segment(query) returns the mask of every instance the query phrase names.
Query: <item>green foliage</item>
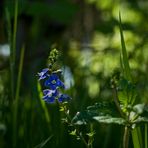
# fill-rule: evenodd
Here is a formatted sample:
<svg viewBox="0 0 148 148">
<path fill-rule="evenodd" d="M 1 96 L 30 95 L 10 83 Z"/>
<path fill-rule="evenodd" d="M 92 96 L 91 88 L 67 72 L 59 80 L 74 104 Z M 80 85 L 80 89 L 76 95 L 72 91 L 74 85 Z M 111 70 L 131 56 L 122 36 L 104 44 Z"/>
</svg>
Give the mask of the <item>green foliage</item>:
<svg viewBox="0 0 148 148">
<path fill-rule="evenodd" d="M 62 147 L 67 148 L 84 147 L 84 142 L 86 147 L 101 147 L 106 148 L 111 147 L 121 147 L 121 139 L 123 136 L 123 126 L 128 124 L 127 129 L 132 133 L 133 143 L 129 142 L 129 147 L 142 148 L 147 148 L 147 135 L 148 109 L 146 105 L 147 101 L 148 82 L 147 75 L 147 59 L 148 55 L 147 28 L 148 24 L 145 20 L 147 17 L 147 5 L 146 1 L 135 1 L 133 4 L 130 0 L 121 2 L 120 8 L 123 8 L 122 15 L 122 26 L 121 23 L 121 16 L 119 20 L 121 40 L 120 42 L 118 26 L 118 15 L 119 5 L 118 1 L 114 1 L 114 5 L 112 5 L 113 0 L 97 1 L 99 0 L 72 1 L 68 0 L 34 1 L 27 0 L 23 1 L 4 0 L 0 7 L 2 11 L 0 18 L 0 60 L 0 77 L 0 148 L 10 147 L 34 148 L 44 147 L 57 148 Z M 40 86 L 37 82 L 35 74 L 47 63 L 52 63 L 53 60 L 48 57 L 50 47 L 55 47 L 58 49 L 63 49 L 60 64 L 69 68 L 72 74 L 71 78 L 67 76 L 65 80 L 73 79 L 74 83 L 67 91 L 73 98 L 68 105 L 70 109 L 66 109 L 68 116 L 75 116 L 72 123 L 70 118 L 64 116 L 65 106 L 59 108 L 55 105 L 47 105 L 42 99 L 42 94 Z M 122 48 L 120 56 L 121 64 L 121 74 L 117 80 L 115 88 L 117 95 L 117 104 L 108 101 L 112 99 L 112 91 L 109 86 L 109 81 L 112 73 L 117 67 L 119 70 L 119 55 L 120 43 L 122 44 Z M 8 42 L 10 49 L 10 56 L 6 57 L 1 54 L 1 45 Z M 23 55 L 22 44 L 26 45 L 24 56 Z M 120 114 L 118 108 L 121 108 L 122 114 Z M 3 12 L 5 6 L 6 16 Z M 108 100 L 105 102 L 99 102 L 102 100 Z M 79 114 L 74 114 L 79 110 Z M 77 125 L 79 122 L 82 126 Z M 53 65 L 53 69 L 57 69 Z M 14 142 L 17 141 L 15 147 Z"/>
<path fill-rule="evenodd" d="M 105 102 L 99 102 L 101 103 L 96 103 L 95 105 L 87 107 L 86 111 L 78 112 L 77 113 L 73 119 L 72 121 L 73 123 L 78 125 L 87 124 L 96 121 L 102 123 L 106 123 L 111 124 L 111 123 L 123 125 L 130 125 L 144 122 L 148 122 L 148 114 L 146 105 L 142 104 L 138 104 L 130 108 L 130 112 L 129 121 L 126 120 L 126 119 L 119 117 L 119 115 L 115 105 L 113 103 Z"/>
<path fill-rule="evenodd" d="M 135 114 L 136 120 L 135 118 L 134 123 L 137 123 L 148 122 L 148 106 L 144 104 L 138 104 L 134 106 L 133 109 L 133 110 L 136 115 Z"/>
<path fill-rule="evenodd" d="M 88 106 L 86 110 L 81 112 L 77 112 L 77 113 L 73 119 L 72 122 L 77 125 L 81 125 L 90 123 L 96 121 L 100 123 L 106 123 L 110 124 L 114 123 L 115 124 L 124 125 L 125 127 L 124 135 L 123 140 L 123 146 L 124 148 L 128 147 L 129 141 L 128 143 L 129 133 L 129 127 L 134 128 L 138 123 L 147 122 L 148 122 L 147 106 L 144 104 L 138 104 L 134 105 L 136 101 L 137 93 L 135 87 L 136 86 L 132 84 L 132 79 L 131 72 L 128 60 L 126 48 L 124 40 L 123 32 L 121 24 L 121 17 L 119 13 L 119 23 L 120 29 L 121 43 L 122 47 L 120 60 L 121 64 L 122 76 L 119 80 L 115 79 L 118 77 L 113 77 L 112 82 L 112 86 L 114 91 L 114 95 L 115 107 L 110 104 L 109 102 L 106 104 L 99 102 L 100 103 L 93 105 L 95 106 Z M 139 126 L 137 128 L 132 130 L 132 135 L 134 146 L 136 148 L 138 148 L 143 147 L 142 136 Z M 120 112 L 121 116 L 113 116 L 113 110 L 119 112 Z"/>
<path fill-rule="evenodd" d="M 75 116 L 72 121 L 74 124 L 78 124 L 78 125 L 90 123 L 96 121 L 102 123 L 112 124 L 110 123 L 125 125 L 126 121 L 125 119 L 118 117 L 119 115 L 115 105 L 113 103 L 105 102 L 99 102 L 92 106 L 87 107 L 87 109 L 86 110 L 82 112 L 78 112 Z"/>
<path fill-rule="evenodd" d="M 118 93 L 118 97 L 120 102 L 123 107 L 122 106 L 123 112 L 125 112 L 128 110 L 125 108 L 129 108 L 127 107 L 131 105 L 132 107 L 133 105 L 137 100 L 137 95 L 138 97 L 137 91 L 135 85 L 131 83 L 131 82 L 124 78 L 120 78 L 120 80 L 119 80 L 117 85 Z"/>
</svg>

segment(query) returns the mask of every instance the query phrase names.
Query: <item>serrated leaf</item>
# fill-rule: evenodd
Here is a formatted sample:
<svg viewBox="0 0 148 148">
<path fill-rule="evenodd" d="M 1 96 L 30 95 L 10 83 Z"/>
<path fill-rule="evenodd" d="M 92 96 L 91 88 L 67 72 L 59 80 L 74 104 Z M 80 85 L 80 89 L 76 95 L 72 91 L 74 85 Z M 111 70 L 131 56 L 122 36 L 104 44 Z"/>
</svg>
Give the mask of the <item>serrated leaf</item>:
<svg viewBox="0 0 148 148">
<path fill-rule="evenodd" d="M 118 91 L 119 89 L 118 93 L 118 97 L 121 104 L 125 106 L 129 104 L 133 105 L 135 103 L 137 96 L 137 92 L 134 84 L 133 84 L 129 81 L 124 78 L 121 78 L 118 83 Z"/>
<path fill-rule="evenodd" d="M 101 115 L 108 114 L 114 116 L 120 116 L 120 115 L 114 102 L 108 102 L 110 101 L 106 102 L 108 101 L 104 101 L 96 103 L 94 105 L 90 106 L 87 107 L 87 111 L 89 111 L 90 113 L 90 111 L 97 114 Z"/>
<path fill-rule="evenodd" d="M 78 112 L 74 117 L 72 120 L 73 123 L 79 125 L 86 124 L 94 121 L 93 118 L 93 117 L 97 115 L 97 114 L 92 112 L 86 111 L 82 111 L 84 112 Z"/>
<path fill-rule="evenodd" d="M 124 124 L 125 122 L 125 120 L 121 118 L 120 117 L 115 105 L 116 104 L 114 104 L 110 102 L 99 102 L 92 106 L 87 107 L 87 110 L 80 112 L 77 113 L 74 117 L 72 121 L 75 124 L 79 125 L 86 124 L 96 121 L 102 123 L 107 123 Z"/>
</svg>

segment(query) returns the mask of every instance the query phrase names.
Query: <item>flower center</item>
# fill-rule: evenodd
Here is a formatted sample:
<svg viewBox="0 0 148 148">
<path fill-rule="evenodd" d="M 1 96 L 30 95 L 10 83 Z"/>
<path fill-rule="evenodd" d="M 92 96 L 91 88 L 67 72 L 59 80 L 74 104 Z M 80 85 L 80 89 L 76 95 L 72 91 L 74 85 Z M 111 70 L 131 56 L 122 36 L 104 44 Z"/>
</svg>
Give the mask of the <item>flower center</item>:
<svg viewBox="0 0 148 148">
<path fill-rule="evenodd" d="M 51 84 L 52 82 L 52 84 L 56 84 L 56 80 L 52 80 Z"/>
</svg>

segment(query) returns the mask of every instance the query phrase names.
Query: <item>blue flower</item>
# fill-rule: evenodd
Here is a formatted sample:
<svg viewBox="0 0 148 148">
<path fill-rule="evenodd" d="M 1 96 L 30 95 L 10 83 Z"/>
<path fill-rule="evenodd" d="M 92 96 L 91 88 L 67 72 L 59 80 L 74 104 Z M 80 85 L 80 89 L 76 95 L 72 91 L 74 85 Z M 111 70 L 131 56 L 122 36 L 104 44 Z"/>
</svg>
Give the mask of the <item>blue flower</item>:
<svg viewBox="0 0 148 148">
<path fill-rule="evenodd" d="M 67 94 L 61 94 L 58 99 L 58 100 L 60 103 L 68 101 L 71 99 Z"/>
<path fill-rule="evenodd" d="M 43 90 L 43 95 L 44 93 L 43 100 L 44 100 L 48 103 L 54 103 L 56 98 L 57 98 L 59 93 L 57 92 L 59 91 L 55 90 L 54 90 L 47 89 Z"/>
<path fill-rule="evenodd" d="M 47 68 L 43 69 L 39 74 L 38 72 L 39 80 L 44 79 L 48 76 L 49 76 L 47 72 L 50 70 Z"/>
<path fill-rule="evenodd" d="M 57 74 L 51 74 L 47 80 L 46 80 L 44 84 L 45 86 L 50 88 L 50 89 L 54 90 L 61 87 L 64 88 L 65 88 L 64 84 L 59 78 Z"/>
<path fill-rule="evenodd" d="M 49 68 L 47 68 L 43 69 L 39 74 L 38 72 L 39 80 L 45 79 L 44 82 L 44 87 L 48 88 L 44 90 L 43 91 L 43 100 L 47 102 L 48 103 L 55 103 L 56 101 L 56 100 L 60 103 L 68 101 L 71 99 L 68 95 L 64 94 L 61 93 L 59 88 L 64 88 L 65 90 L 65 86 L 63 82 L 59 79 L 59 75 L 57 74 L 61 74 L 61 70 L 54 71 L 51 73 L 49 73 Z"/>
</svg>

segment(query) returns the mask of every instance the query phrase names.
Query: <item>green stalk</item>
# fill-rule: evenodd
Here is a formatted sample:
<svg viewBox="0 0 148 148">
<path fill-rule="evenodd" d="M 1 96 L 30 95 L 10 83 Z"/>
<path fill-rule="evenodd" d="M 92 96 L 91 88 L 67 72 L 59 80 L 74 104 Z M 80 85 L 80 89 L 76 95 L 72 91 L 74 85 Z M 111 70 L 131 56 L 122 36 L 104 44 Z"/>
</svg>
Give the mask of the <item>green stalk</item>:
<svg viewBox="0 0 148 148">
<path fill-rule="evenodd" d="M 13 81 L 14 83 L 13 79 L 14 77 L 13 70 L 13 63 L 12 65 L 13 61 L 13 57 L 12 46 L 12 40 L 11 42 L 12 37 L 11 26 L 10 18 L 10 14 L 7 8 L 5 8 L 5 12 L 7 24 L 7 28 L 8 42 L 11 50 L 10 51 L 10 75 L 11 87 L 10 85 L 11 89 L 11 96 L 13 100 L 14 98 L 14 86 Z"/>
<path fill-rule="evenodd" d="M 129 140 L 129 127 L 125 126 L 123 140 L 123 148 L 128 148 Z"/>
<path fill-rule="evenodd" d="M 121 42 L 122 48 L 120 60 L 121 62 L 121 68 L 123 72 L 124 77 L 129 81 L 131 81 L 132 83 L 132 79 L 131 70 L 129 64 L 127 53 L 127 52 L 124 39 L 123 31 L 122 27 L 121 16 L 119 12 L 119 26 L 120 30 Z M 135 148 L 142 148 L 142 135 L 140 129 L 141 128 L 134 128 L 136 129 L 132 130 L 132 136 L 134 147 Z M 129 99 L 127 100 L 128 102 L 129 103 L 133 105 L 134 101 L 135 101 L 133 97 L 130 101 Z M 127 95 L 128 97 L 128 94 Z"/>
<path fill-rule="evenodd" d="M 10 52 L 11 56 L 10 63 L 11 79 L 11 94 L 12 92 L 11 96 L 12 94 L 12 99 L 14 99 L 15 93 L 14 94 L 15 89 L 14 85 L 15 87 L 14 81 L 15 65 L 16 51 L 16 39 L 17 25 L 18 8 L 18 0 L 15 0 L 14 16 L 13 31 L 12 41 L 10 41 L 11 54 Z"/>
<path fill-rule="evenodd" d="M 16 90 L 15 98 L 13 106 L 14 113 L 13 111 L 14 115 L 13 113 L 13 147 L 16 148 L 17 144 L 17 129 L 18 125 L 17 124 L 18 110 L 19 97 L 20 87 L 21 82 L 22 70 L 23 67 L 24 53 L 25 50 L 24 45 L 21 50 L 20 62 L 19 67 L 18 76 Z"/>
<path fill-rule="evenodd" d="M 148 148 L 148 140 L 147 131 L 148 133 L 147 123 L 145 123 L 145 148 Z"/>
<path fill-rule="evenodd" d="M 14 18 L 14 22 L 13 26 L 14 24 L 13 29 L 13 34 L 12 47 L 13 57 L 13 61 L 15 64 L 16 52 L 16 37 L 17 27 L 17 23 L 18 9 L 18 0 L 15 0 L 15 5 Z"/>
<path fill-rule="evenodd" d="M 90 148 L 93 148 L 93 140 L 94 136 L 93 138 L 94 135 L 93 124 L 90 124 L 90 134 L 91 134 L 93 135 L 89 136 L 88 145 Z"/>
<path fill-rule="evenodd" d="M 136 128 L 132 130 L 132 137 L 134 148 L 142 148 L 140 145 L 139 137 L 137 128 Z"/>
<path fill-rule="evenodd" d="M 67 111 L 67 107 L 62 104 L 60 104 L 59 103 L 57 100 L 58 106 L 62 105 L 61 106 L 64 110 L 63 109 L 65 116 L 66 114 L 66 116 L 68 120 L 69 123 L 70 121 L 70 125 L 72 125 L 75 129 L 77 132 L 77 133 L 81 140 L 84 144 L 86 148 L 90 148 L 87 142 L 80 131 L 79 130 L 76 125 L 71 122 L 72 121 L 71 117 Z"/>
</svg>

